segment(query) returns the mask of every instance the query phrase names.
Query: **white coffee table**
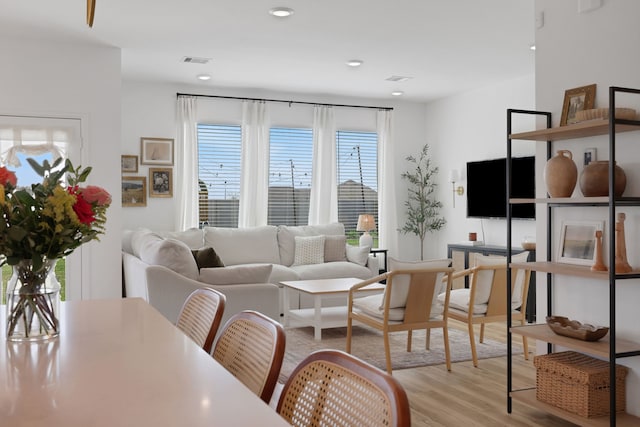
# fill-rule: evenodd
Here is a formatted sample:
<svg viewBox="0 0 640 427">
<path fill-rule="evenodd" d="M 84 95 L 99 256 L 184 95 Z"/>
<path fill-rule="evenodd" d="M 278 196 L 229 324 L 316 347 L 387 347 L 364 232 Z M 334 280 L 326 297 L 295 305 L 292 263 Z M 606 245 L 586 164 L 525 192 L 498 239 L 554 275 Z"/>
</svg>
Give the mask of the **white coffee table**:
<svg viewBox="0 0 640 427">
<path fill-rule="evenodd" d="M 284 288 L 284 325 L 300 327 L 305 326 L 314 326 L 314 340 L 321 340 L 321 329 L 347 326 L 347 309 L 348 291 L 354 285 L 363 281 L 363 279 L 353 278 L 339 278 L 337 279 L 328 279 L 287 281 L 279 282 Z M 314 308 L 290 310 L 290 295 L 294 289 L 313 296 Z M 345 295 L 345 305 L 334 307 L 322 307 L 322 298 L 337 295 Z M 361 289 L 358 293 L 379 293 L 385 289 L 384 285 L 375 283 Z"/>
</svg>

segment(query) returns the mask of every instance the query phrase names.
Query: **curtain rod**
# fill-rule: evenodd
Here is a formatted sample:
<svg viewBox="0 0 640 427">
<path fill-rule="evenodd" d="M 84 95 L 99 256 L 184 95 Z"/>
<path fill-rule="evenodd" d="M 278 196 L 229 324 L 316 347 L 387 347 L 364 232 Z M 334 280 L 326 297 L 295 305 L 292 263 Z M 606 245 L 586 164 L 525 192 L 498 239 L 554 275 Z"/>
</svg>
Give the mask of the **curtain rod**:
<svg viewBox="0 0 640 427">
<path fill-rule="evenodd" d="M 367 106 L 343 104 L 337 104 L 323 103 L 299 101 L 260 98 L 238 97 L 232 96 L 212 95 L 177 93 L 177 97 L 188 96 L 227 99 L 260 101 L 269 102 L 288 103 L 289 105 L 294 104 L 315 105 L 336 107 L 359 108 L 393 111 L 393 107 L 387 107 Z"/>
</svg>

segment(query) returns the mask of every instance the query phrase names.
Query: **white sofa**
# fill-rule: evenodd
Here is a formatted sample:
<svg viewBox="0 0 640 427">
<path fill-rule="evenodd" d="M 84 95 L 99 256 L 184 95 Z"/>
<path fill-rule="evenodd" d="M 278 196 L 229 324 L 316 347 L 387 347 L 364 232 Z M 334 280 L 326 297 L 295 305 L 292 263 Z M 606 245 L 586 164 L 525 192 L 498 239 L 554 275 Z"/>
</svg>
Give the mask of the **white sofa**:
<svg viewBox="0 0 640 427">
<path fill-rule="evenodd" d="M 257 310 L 277 320 L 283 311 L 283 293 L 279 283 L 283 281 L 294 280 L 354 277 L 365 279 L 378 275 L 377 259 L 369 254 L 369 249 L 347 245 L 343 223 L 314 226 L 265 226 L 249 228 L 230 228 L 208 227 L 177 232 L 152 232 L 148 230 L 126 230 L 123 234 L 123 273 L 126 297 L 142 297 L 149 302 L 171 321 L 175 322 L 183 302 L 192 291 L 203 286 L 211 287 L 225 294 L 227 301 L 223 322 L 235 313 L 247 309 Z M 191 251 L 203 248 L 213 248 L 225 267 L 199 268 Z M 292 298 L 292 308 L 312 307 L 312 301 L 304 295 Z M 345 304 L 341 298 L 327 304 Z"/>
</svg>

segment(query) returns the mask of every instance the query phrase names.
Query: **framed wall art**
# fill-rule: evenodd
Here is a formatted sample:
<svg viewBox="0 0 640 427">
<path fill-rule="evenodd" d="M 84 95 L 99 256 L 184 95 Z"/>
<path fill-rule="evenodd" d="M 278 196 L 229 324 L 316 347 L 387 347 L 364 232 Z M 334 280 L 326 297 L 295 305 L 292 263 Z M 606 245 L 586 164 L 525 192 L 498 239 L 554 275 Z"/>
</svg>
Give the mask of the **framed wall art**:
<svg viewBox="0 0 640 427">
<path fill-rule="evenodd" d="M 147 205 L 146 194 L 147 189 L 146 186 L 146 177 L 142 176 L 122 176 L 122 195 L 121 199 L 123 207 L 144 207 Z"/>
<path fill-rule="evenodd" d="M 172 166 L 174 162 L 174 139 L 156 138 L 151 138 L 143 137 L 141 140 L 141 164 L 164 166 Z"/>
<path fill-rule="evenodd" d="M 138 155 L 121 155 L 121 173 L 138 173 Z"/>
<path fill-rule="evenodd" d="M 594 108 L 595 95 L 596 89 L 596 84 L 585 86 L 567 90 L 565 92 L 561 118 L 560 126 L 571 124 L 576 122 L 576 112 Z"/>
<path fill-rule="evenodd" d="M 603 231 L 604 221 L 580 221 L 566 220 L 562 222 L 558 252 L 557 253 L 557 262 L 592 266 L 595 261 L 596 231 Z"/>
<path fill-rule="evenodd" d="M 149 168 L 149 189 L 150 187 L 149 195 L 150 197 L 169 198 L 173 196 L 172 181 L 172 168 Z"/>
</svg>

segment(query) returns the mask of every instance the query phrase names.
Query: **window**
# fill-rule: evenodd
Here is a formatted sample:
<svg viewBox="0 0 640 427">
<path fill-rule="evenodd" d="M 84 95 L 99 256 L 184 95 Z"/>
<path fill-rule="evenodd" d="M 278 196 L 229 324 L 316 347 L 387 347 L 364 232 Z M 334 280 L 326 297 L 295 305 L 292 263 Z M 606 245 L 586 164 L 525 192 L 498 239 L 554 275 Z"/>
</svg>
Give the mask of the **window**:
<svg viewBox="0 0 640 427">
<path fill-rule="evenodd" d="M 313 134 L 312 129 L 296 128 L 270 128 L 270 160 L 268 210 L 268 225 L 308 225 L 308 217 L 311 182 L 313 147 Z"/>
<path fill-rule="evenodd" d="M 377 134 L 373 132 L 337 131 L 336 136 L 337 145 L 338 195 L 338 221 L 343 223 L 348 237 L 353 238 L 357 237 L 356 227 L 359 214 L 366 213 L 374 215 L 377 228 L 378 222 L 377 166 Z M 377 233 L 375 229 L 371 234 L 377 239 Z"/>
<path fill-rule="evenodd" d="M 201 226 L 237 227 L 240 189 L 241 165 L 241 127 L 236 125 L 224 125 L 198 124 L 199 180 L 199 221 Z"/>
</svg>

